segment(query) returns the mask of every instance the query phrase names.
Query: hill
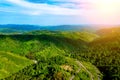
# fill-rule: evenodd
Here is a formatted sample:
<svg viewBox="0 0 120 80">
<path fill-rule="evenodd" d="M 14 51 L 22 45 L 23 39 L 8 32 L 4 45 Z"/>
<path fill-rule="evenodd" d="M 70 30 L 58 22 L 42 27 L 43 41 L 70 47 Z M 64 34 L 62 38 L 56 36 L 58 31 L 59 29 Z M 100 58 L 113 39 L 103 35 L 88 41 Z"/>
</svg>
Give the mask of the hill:
<svg viewBox="0 0 120 80">
<path fill-rule="evenodd" d="M 120 53 L 119 55 L 120 51 L 120 28 L 118 27 L 114 27 L 112 28 L 108 28 L 99 30 L 97 34 L 99 34 L 100 37 L 89 43 L 89 48 L 87 54 L 88 52 L 87 56 L 83 56 L 87 58 L 90 57 L 89 61 L 90 61 L 99 68 L 100 71 L 103 72 L 104 76 L 104 80 L 108 80 L 106 79 L 112 80 L 116 80 L 114 79 L 119 80 L 120 78 L 120 62 L 119 57 L 120 59 Z"/>
<path fill-rule="evenodd" d="M 98 29 L 96 33 L 100 35 L 108 35 L 117 34 L 118 33 L 119 35 L 120 27 L 112 27 L 110 28 L 104 28 L 99 30 Z"/>
<path fill-rule="evenodd" d="M 30 65 L 16 73 L 5 78 L 6 80 L 13 79 L 18 79 L 22 80 L 26 79 L 30 80 L 29 79 L 35 80 L 33 79 L 40 79 L 42 80 L 47 79 L 45 80 L 51 79 L 49 80 L 55 79 L 59 80 L 64 79 L 62 80 L 73 79 L 77 79 L 75 80 L 81 79 L 85 79 L 90 80 L 94 78 L 94 80 L 100 79 L 103 77 L 97 77 L 102 75 L 101 74 L 97 68 L 93 65 L 91 63 L 80 60 L 76 60 L 76 58 L 73 58 L 72 55 L 77 48 L 85 49 L 86 43 L 88 42 L 84 42 L 88 39 L 86 37 L 86 40 L 81 40 L 82 38 L 77 37 L 81 35 L 85 37 L 87 35 L 90 35 L 85 33 L 86 35 L 82 35 L 83 33 L 77 34 L 72 33 L 64 32 L 55 32 L 47 31 L 47 33 L 43 31 L 39 31 L 40 34 L 36 35 L 37 34 L 24 34 L 4 35 L 0 35 L 0 48 L 1 46 L 0 50 L 4 51 L 11 52 L 16 55 L 19 55 L 24 56 L 29 59 L 34 60 L 36 64 Z M 74 34 L 76 37 L 71 38 L 71 36 Z M 66 35 L 70 35 L 70 36 L 68 36 Z M 91 37 L 93 37 L 92 35 Z"/>
<path fill-rule="evenodd" d="M 119 56 L 120 47 L 120 37 L 119 28 L 114 30 L 115 29 L 108 28 L 115 31 L 114 32 L 106 33 L 105 32 L 100 34 L 98 33 L 89 32 L 85 31 L 57 31 L 41 30 L 26 32 L 22 34 L 6 35 L 0 35 L 0 50 L 10 52 L 14 54 L 20 55 L 32 60 L 34 60 L 36 64 L 31 65 L 10 76 L 5 78 L 6 80 L 13 79 L 21 79 L 19 80 L 29 79 L 52 80 L 80 80 L 80 79 L 85 80 L 95 80 L 102 79 L 102 74 L 103 76 L 103 80 L 119 80 L 120 78 L 120 66 L 119 68 L 120 60 L 119 61 L 120 55 Z M 102 31 L 104 30 L 99 30 Z"/>
<path fill-rule="evenodd" d="M 46 35 L 50 35 L 57 36 L 62 37 L 60 36 L 67 38 L 77 40 L 82 40 L 86 42 L 90 42 L 99 37 L 99 36 L 91 32 L 83 31 L 55 31 L 41 30 L 36 30 L 38 31 L 33 31 L 25 33 L 25 34 L 30 35 L 42 35 L 42 34 Z"/>
<path fill-rule="evenodd" d="M 12 54 L 13 53 L 0 51 L 0 79 L 2 79 L 11 75 L 19 71 L 20 70 L 21 70 L 27 66 L 33 64 L 33 62 L 28 59 L 27 58 Z"/>
</svg>

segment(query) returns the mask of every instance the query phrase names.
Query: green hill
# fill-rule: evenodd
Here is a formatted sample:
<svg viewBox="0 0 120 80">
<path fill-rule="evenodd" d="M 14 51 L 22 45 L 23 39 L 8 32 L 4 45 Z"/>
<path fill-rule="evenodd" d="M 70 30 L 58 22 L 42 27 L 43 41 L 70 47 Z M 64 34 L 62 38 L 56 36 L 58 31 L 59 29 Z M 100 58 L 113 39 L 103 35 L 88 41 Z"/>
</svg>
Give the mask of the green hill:
<svg viewBox="0 0 120 80">
<path fill-rule="evenodd" d="M 42 80 L 44 79 L 49 80 L 55 79 L 59 80 L 63 79 L 64 80 L 68 80 L 74 77 L 74 79 L 78 80 L 79 79 L 85 79 L 90 80 L 93 78 L 96 80 L 98 79 L 98 75 L 101 74 L 97 68 L 90 63 L 88 62 L 76 60 L 77 59 L 72 57 L 72 53 L 79 48 L 84 49 L 85 49 L 86 45 L 89 41 L 88 41 L 91 35 L 91 39 L 92 38 L 95 37 L 96 39 L 96 35 L 89 34 L 85 32 L 73 32 L 47 31 L 38 31 L 33 34 L 30 33 L 18 35 L 19 34 L 9 35 L 0 35 L 0 50 L 3 51 L 11 52 L 15 55 L 19 55 L 24 56 L 29 59 L 34 60 L 35 64 L 28 66 L 18 72 L 16 70 L 16 73 L 12 75 L 10 73 L 8 79 L 7 77 L 4 79 L 9 80 L 15 80 L 13 79 L 21 80 L 28 79 L 26 80 L 32 79 L 32 80 L 36 79 L 40 79 Z M 87 39 L 87 37 L 85 39 L 85 36 L 89 36 L 87 35 L 90 35 Z M 82 36 L 80 39 L 79 36 Z M 82 38 L 83 36 L 83 39 L 82 41 Z M 37 32 L 37 36 L 36 34 Z M 100 78 L 101 80 L 101 77 Z"/>
<path fill-rule="evenodd" d="M 24 79 L 31 80 L 81 80 L 95 80 L 102 79 L 102 74 L 103 76 L 103 80 L 119 80 L 120 78 L 120 69 L 119 65 L 120 61 L 119 58 L 120 58 L 119 54 L 120 48 L 120 35 L 119 30 L 115 29 L 114 32 L 105 34 L 107 33 L 94 33 L 83 31 L 85 32 L 73 31 L 46 31 L 48 30 L 36 31 L 28 32 L 23 34 L 5 35 L 0 35 L 0 51 L 5 51 L 10 52 L 15 55 L 19 55 L 27 58 L 33 60 L 35 64 L 28 66 L 12 75 L 8 75 L 10 76 L 5 78 L 7 80 L 11 79 L 12 80 L 18 79 L 16 80 L 26 80 Z"/>
<path fill-rule="evenodd" d="M 120 62 L 119 57 L 120 59 L 120 53 L 119 55 L 120 51 L 120 28 L 118 27 L 114 27 L 116 28 L 109 28 L 101 31 L 107 31 L 107 32 L 101 35 L 101 37 L 90 43 L 90 48 L 91 46 L 94 51 L 94 53 L 92 52 L 93 55 L 97 57 L 97 59 L 101 62 L 96 63 L 98 62 L 94 63 L 94 64 L 98 66 L 102 73 L 103 72 L 105 76 L 105 78 L 104 76 L 105 80 L 107 79 L 112 80 L 117 79 L 115 80 L 119 80 L 120 78 Z"/>
<path fill-rule="evenodd" d="M 120 55 L 119 56 L 120 50 L 120 28 L 118 27 L 114 27 L 116 28 L 111 28 L 99 30 L 100 31 L 99 34 L 100 37 L 94 40 L 88 44 L 88 46 L 87 50 L 86 50 L 82 52 L 84 54 L 79 54 L 79 56 L 82 56 L 84 60 L 89 61 L 98 67 L 101 72 L 103 73 L 104 77 L 103 79 L 106 80 L 119 80 L 120 78 L 120 59 L 119 61 Z M 77 54 L 79 53 L 76 53 L 77 57 L 78 56 Z M 81 50 L 77 51 L 80 52 L 80 51 Z"/>
<path fill-rule="evenodd" d="M 119 35 L 120 27 L 113 27 L 111 28 L 105 28 L 98 30 L 97 29 L 97 34 L 104 36 L 103 35 L 105 36 L 106 35 L 113 35 L 114 33 L 114 35 L 118 33 Z"/>
<path fill-rule="evenodd" d="M 28 59 L 27 58 L 12 54 L 13 53 L 7 52 L 0 52 L 0 79 L 2 79 L 11 75 L 15 73 L 29 65 L 33 64 L 33 62 Z"/>
<path fill-rule="evenodd" d="M 40 34 L 49 35 L 57 36 L 62 37 L 60 36 L 64 37 L 77 40 L 80 39 L 78 40 L 82 40 L 86 42 L 90 42 L 99 37 L 99 36 L 93 33 L 85 31 L 79 31 L 81 32 L 77 31 L 55 31 L 41 30 L 42 31 L 39 30 L 37 31 L 33 31 L 25 33 L 29 35 L 31 34 L 32 35 L 42 35 Z"/>
</svg>

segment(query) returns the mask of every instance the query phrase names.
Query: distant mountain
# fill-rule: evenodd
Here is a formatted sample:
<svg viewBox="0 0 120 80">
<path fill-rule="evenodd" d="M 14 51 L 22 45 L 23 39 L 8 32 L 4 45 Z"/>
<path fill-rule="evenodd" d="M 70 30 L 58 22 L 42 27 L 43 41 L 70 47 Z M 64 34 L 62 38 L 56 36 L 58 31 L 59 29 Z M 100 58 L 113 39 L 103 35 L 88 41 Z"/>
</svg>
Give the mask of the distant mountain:
<svg viewBox="0 0 120 80">
<path fill-rule="evenodd" d="M 12 24 L 9 24 L 5 25 L 0 25 L 0 32 L 4 33 L 8 33 L 19 32 L 24 32 L 33 30 L 37 30 L 41 29 L 41 27 L 34 25 L 22 25 Z"/>
<path fill-rule="evenodd" d="M 45 30 L 58 31 L 74 31 L 87 30 L 92 30 L 93 28 L 92 27 L 77 25 L 66 25 L 52 26 L 46 26 L 32 25 L 25 25 L 11 24 L 8 24 L 4 25 L 0 25 L 0 33 L 21 33 L 30 31 L 39 30 Z"/>
<path fill-rule="evenodd" d="M 57 26 L 49 26 L 44 29 L 49 30 L 58 30 L 67 31 L 65 30 L 70 31 L 79 31 L 83 29 L 87 29 L 88 27 L 89 26 L 76 25 L 61 25 Z"/>
</svg>

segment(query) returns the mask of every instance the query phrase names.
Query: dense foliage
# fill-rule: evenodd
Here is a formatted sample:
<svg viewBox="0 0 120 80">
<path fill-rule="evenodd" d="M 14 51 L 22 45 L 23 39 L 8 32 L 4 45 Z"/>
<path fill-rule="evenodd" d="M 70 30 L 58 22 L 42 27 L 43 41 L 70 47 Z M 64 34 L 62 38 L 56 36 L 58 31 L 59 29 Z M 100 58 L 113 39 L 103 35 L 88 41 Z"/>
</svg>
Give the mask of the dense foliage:
<svg viewBox="0 0 120 80">
<path fill-rule="evenodd" d="M 0 55 L 0 79 L 7 77 L 14 73 L 18 72 L 20 70 L 25 68 L 25 67 L 30 65 L 33 64 L 33 61 L 31 61 L 28 59 L 27 58 L 16 55 L 9 52 L 2 52 L 1 50 Z"/>
<path fill-rule="evenodd" d="M 13 79 L 22 80 L 26 79 L 29 80 L 68 80 L 74 77 L 73 80 L 90 80 L 94 79 L 95 80 L 102 79 L 101 72 L 100 74 L 99 70 L 102 72 L 104 80 L 119 80 L 120 78 L 120 59 L 119 61 L 120 55 L 119 56 L 120 48 L 120 35 L 117 30 L 113 31 L 108 34 L 100 34 L 100 31 L 98 34 L 85 32 L 73 32 L 63 31 L 65 32 L 57 31 L 35 31 L 17 35 L 0 35 L 0 51 L 4 51 L 14 53 L 12 54 L 23 56 L 31 60 L 33 60 L 34 64 L 32 64 L 23 69 L 7 78 L 4 79 L 8 80 L 15 80 Z"/>
<path fill-rule="evenodd" d="M 79 50 L 73 54 L 75 56 L 73 57 L 77 57 L 80 60 L 88 61 L 95 65 L 96 65 L 103 74 L 104 76 L 104 80 L 119 80 L 120 78 L 120 59 L 119 61 L 120 55 L 120 35 L 119 30 L 120 28 L 112 28 L 110 29 L 104 29 L 99 31 L 98 33 L 100 36 L 100 37 L 93 41 L 88 44 L 87 50 L 82 50 L 81 52 L 81 49 L 77 49 Z"/>
</svg>

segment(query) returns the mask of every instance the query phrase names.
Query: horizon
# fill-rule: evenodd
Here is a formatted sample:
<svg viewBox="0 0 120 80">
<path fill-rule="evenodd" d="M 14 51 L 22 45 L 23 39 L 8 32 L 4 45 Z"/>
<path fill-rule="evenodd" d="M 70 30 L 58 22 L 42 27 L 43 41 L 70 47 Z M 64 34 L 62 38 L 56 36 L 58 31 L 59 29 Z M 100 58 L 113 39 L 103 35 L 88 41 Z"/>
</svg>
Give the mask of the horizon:
<svg viewBox="0 0 120 80">
<path fill-rule="evenodd" d="M 103 27 L 107 28 L 108 27 L 120 27 L 120 25 L 116 24 L 117 25 L 109 25 L 99 24 L 95 25 L 97 24 L 90 24 L 92 25 L 86 24 L 63 24 L 51 25 L 46 25 L 34 24 L 0 24 L 1 25 L 22 25 L 35 26 L 40 26 L 40 27 L 44 26 L 42 27 L 47 26 L 45 27 L 49 26 L 53 27 L 51 26 L 79 26 L 86 27 L 84 26 L 93 27 Z"/>
<path fill-rule="evenodd" d="M 118 0 L 4 0 L 0 0 L 0 15 L 1 19 L 0 20 L 0 24 L 20 24 L 20 25 L 24 24 L 35 25 L 49 26 L 58 25 L 87 25 L 92 26 L 96 25 L 100 26 L 109 25 L 109 26 L 120 25 L 120 8 L 119 10 L 120 5 L 120 1 Z"/>
</svg>

